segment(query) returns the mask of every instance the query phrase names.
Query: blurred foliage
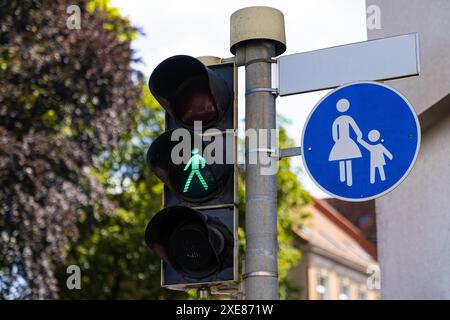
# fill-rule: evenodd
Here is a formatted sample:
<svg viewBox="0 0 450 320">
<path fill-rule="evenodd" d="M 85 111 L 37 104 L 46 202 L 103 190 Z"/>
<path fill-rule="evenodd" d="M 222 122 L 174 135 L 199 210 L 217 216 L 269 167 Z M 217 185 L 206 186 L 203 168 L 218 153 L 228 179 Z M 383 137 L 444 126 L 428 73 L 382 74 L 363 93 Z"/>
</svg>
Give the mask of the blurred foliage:
<svg viewBox="0 0 450 320">
<path fill-rule="evenodd" d="M 65 267 L 58 271 L 61 285 L 61 297 L 69 299 L 162 299 L 187 297 L 184 294 L 160 288 L 160 259 L 144 243 L 144 230 L 152 215 L 162 208 L 162 197 L 163 185 L 147 167 L 145 156 L 146 150 L 153 140 L 164 130 L 164 113 L 147 89 L 143 87 L 142 103 L 129 131 L 123 133 L 117 147 L 101 159 L 102 169 L 94 173 L 102 182 L 110 197 L 118 206 L 117 214 L 111 216 L 101 215 L 80 219 L 79 226 L 80 237 L 70 251 L 67 264 L 79 264 L 82 270 L 82 290 L 67 290 L 65 286 Z"/>
<path fill-rule="evenodd" d="M 301 254 L 299 250 L 294 247 L 294 240 L 297 236 L 293 231 L 294 227 L 300 226 L 304 221 L 310 217 L 310 213 L 304 207 L 312 201 L 307 191 L 303 189 L 298 179 L 299 172 L 292 170 L 290 158 L 284 158 L 279 163 L 279 169 L 277 177 L 277 192 L 278 214 L 278 230 L 279 252 L 278 268 L 280 283 L 280 298 L 285 299 L 290 298 L 290 293 L 298 291 L 299 287 L 293 284 L 288 281 L 288 273 L 290 269 L 298 264 Z M 288 137 L 285 130 L 281 127 L 280 134 L 280 148 L 287 148 L 294 147 L 294 141 Z"/>
<path fill-rule="evenodd" d="M 131 41 L 136 39 L 138 35 L 138 30 L 131 26 L 131 24 L 128 18 L 122 16 L 118 8 L 114 7 L 110 5 L 110 0 L 89 0 L 86 5 L 86 9 L 88 13 L 95 14 L 99 12 L 107 19 L 103 24 L 103 28 L 116 34 L 118 40 L 121 42 Z M 121 23 L 116 23 L 119 19 Z"/>
<path fill-rule="evenodd" d="M 137 31 L 130 26 L 129 21 L 108 11 L 92 7 L 92 1 L 45 0 L 0 0 L 0 204 L 0 298 L 58 298 L 58 285 L 54 273 L 55 266 L 64 263 L 68 247 L 78 236 L 76 225 L 78 218 L 91 219 L 98 211 L 107 214 L 113 212 L 113 204 L 105 195 L 103 185 L 90 171 L 96 166 L 95 159 L 108 150 L 116 147 L 121 133 L 128 131 L 130 118 L 140 99 L 141 89 L 137 84 L 142 76 L 130 67 L 135 58 L 129 42 Z M 66 24 L 69 15 L 66 11 L 71 4 L 77 4 L 82 10 L 81 30 L 70 30 Z M 91 10 L 86 10 L 86 5 L 91 5 Z M 109 22 L 114 28 L 105 27 Z"/>
</svg>

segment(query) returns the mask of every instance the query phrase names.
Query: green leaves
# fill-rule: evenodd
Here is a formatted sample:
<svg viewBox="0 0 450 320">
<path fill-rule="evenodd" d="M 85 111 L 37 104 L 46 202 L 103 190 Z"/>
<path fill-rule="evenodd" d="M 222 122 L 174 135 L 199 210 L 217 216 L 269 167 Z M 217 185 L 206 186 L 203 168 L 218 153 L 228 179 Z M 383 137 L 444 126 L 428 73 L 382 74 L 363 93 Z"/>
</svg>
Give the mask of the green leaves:
<svg viewBox="0 0 450 320">
<path fill-rule="evenodd" d="M 130 130 L 122 132 L 117 148 L 111 149 L 98 160 L 98 169 L 94 173 L 108 192 L 108 196 L 117 206 L 115 213 L 110 215 L 100 211 L 79 222 L 80 237 L 69 253 L 68 263 L 82 263 L 82 291 L 69 291 L 64 286 L 65 275 L 63 267 L 59 271 L 61 298 L 122 299 L 143 299 L 188 298 L 185 294 L 160 288 L 160 259 L 144 244 L 144 235 L 145 227 L 150 219 L 162 206 L 162 197 L 163 185 L 146 166 L 145 153 L 152 140 L 162 132 L 164 123 L 164 111 L 150 94 L 145 85 L 141 84 L 142 95 L 140 104 L 130 116 Z"/>
<path fill-rule="evenodd" d="M 99 12 L 103 13 L 107 21 L 108 22 L 103 23 L 103 28 L 106 30 L 111 31 L 117 34 L 117 38 L 119 42 L 132 41 L 136 39 L 138 35 L 138 33 L 136 29 L 132 27 L 130 22 L 128 18 L 122 17 L 120 11 L 116 8 L 110 5 L 110 0 L 88 0 L 86 7 L 87 11 L 93 14 Z M 121 25 L 116 23 L 117 19 L 118 20 L 122 21 Z"/>
</svg>

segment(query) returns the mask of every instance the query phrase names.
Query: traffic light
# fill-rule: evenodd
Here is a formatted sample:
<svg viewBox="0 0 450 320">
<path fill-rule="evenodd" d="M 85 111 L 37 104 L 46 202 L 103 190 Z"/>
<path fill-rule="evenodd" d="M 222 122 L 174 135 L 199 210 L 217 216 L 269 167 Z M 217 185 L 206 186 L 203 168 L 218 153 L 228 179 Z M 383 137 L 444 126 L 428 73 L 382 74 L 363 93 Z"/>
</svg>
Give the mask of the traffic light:
<svg viewBox="0 0 450 320">
<path fill-rule="evenodd" d="M 147 162 L 150 168 L 164 184 L 164 208 L 153 217 L 148 224 L 145 233 L 145 242 L 162 260 L 162 286 L 181 290 L 211 285 L 218 286 L 236 283 L 238 279 L 237 260 L 237 200 L 236 150 L 236 138 L 235 134 L 237 113 L 236 94 L 236 67 L 234 63 L 221 63 L 207 66 L 199 60 L 189 56 L 180 55 L 167 58 L 154 69 L 149 81 L 149 88 L 155 98 L 166 111 L 166 131 L 154 140 L 147 153 Z"/>
</svg>

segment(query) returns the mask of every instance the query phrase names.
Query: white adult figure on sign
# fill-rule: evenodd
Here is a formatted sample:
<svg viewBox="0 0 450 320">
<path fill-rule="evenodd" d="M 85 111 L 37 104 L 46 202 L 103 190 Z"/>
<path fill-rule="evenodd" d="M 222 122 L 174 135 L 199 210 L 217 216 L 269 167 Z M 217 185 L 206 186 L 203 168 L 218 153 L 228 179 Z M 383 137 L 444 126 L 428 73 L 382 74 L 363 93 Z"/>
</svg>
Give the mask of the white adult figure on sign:
<svg viewBox="0 0 450 320">
<path fill-rule="evenodd" d="M 350 136 L 350 127 L 355 132 L 358 139 L 362 139 L 362 133 L 361 131 L 352 117 L 347 115 L 342 115 L 335 119 L 332 125 L 332 138 L 335 143 L 329 155 L 329 161 L 339 161 L 340 182 L 346 182 L 348 186 L 352 186 L 352 164 L 351 160 L 353 159 L 362 157 L 361 151 L 355 141 Z M 348 99 L 340 99 L 336 105 L 337 110 L 342 113 L 346 112 L 350 106 Z"/>
</svg>

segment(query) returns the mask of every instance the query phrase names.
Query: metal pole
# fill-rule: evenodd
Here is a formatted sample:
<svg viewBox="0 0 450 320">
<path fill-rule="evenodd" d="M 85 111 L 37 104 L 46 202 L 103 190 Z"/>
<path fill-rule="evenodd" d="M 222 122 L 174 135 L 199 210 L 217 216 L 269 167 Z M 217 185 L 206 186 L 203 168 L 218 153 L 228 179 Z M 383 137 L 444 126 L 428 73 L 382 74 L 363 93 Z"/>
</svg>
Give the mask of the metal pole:
<svg viewBox="0 0 450 320">
<path fill-rule="evenodd" d="M 245 65 L 246 83 L 246 133 L 253 129 L 258 137 L 263 137 L 263 142 L 258 138 L 257 147 L 250 148 L 248 139 L 246 139 L 246 215 L 245 219 L 246 231 L 245 294 L 246 299 L 278 299 L 277 219 L 276 184 L 276 169 L 269 174 L 266 161 L 271 155 L 270 150 L 276 147 L 272 143 L 272 129 L 276 128 L 275 94 L 272 88 L 271 73 L 272 58 L 281 54 L 286 50 L 286 44 L 283 15 L 278 9 L 257 6 L 244 8 L 233 13 L 230 20 L 230 51 L 235 54 L 237 66 Z M 277 165 L 278 158 L 271 157 L 270 166 Z M 267 134 L 260 135 L 261 129 L 267 129 Z"/>
<path fill-rule="evenodd" d="M 261 164 L 260 154 L 255 155 L 256 164 L 249 163 L 249 146 L 246 141 L 246 215 L 245 219 L 246 229 L 246 276 L 245 289 L 246 299 L 278 299 L 277 235 L 276 174 L 268 175 L 261 175 L 261 168 L 265 166 Z M 246 91 L 256 88 L 271 88 L 271 65 L 270 60 L 275 54 L 275 42 L 261 40 L 259 41 L 252 41 L 245 44 L 245 67 Z M 275 96 L 271 92 L 258 91 L 246 95 L 246 130 L 251 129 L 257 132 L 261 129 L 268 129 L 268 141 L 258 141 L 258 149 L 264 149 L 271 148 L 270 141 L 271 130 L 276 128 Z"/>
</svg>

